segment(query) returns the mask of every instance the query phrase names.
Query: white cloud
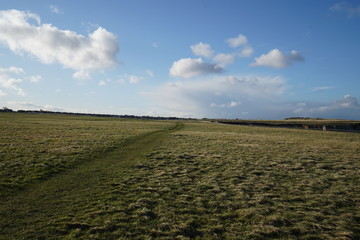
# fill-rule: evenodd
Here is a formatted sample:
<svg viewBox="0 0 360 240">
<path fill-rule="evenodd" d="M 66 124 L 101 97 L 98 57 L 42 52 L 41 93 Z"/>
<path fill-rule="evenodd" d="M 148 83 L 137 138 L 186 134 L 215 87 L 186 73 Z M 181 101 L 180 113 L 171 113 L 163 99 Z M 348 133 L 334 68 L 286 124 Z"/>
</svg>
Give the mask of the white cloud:
<svg viewBox="0 0 360 240">
<path fill-rule="evenodd" d="M 205 44 L 201 42 L 195 45 L 191 46 L 191 49 L 194 55 L 202 57 L 211 58 L 214 53 L 214 52 L 209 44 Z"/>
<path fill-rule="evenodd" d="M 104 86 L 113 81 L 110 80 L 112 79 L 109 79 L 105 80 L 100 80 L 98 84 L 100 86 Z"/>
<path fill-rule="evenodd" d="M 234 53 L 231 55 L 243 58 L 249 57 L 253 54 L 254 50 L 248 43 L 247 37 L 241 34 L 240 33 L 237 37 L 227 39 L 226 41 L 229 45 L 230 47 L 235 48 L 241 46 L 243 47 L 240 52 Z"/>
<path fill-rule="evenodd" d="M 253 66 L 263 66 L 275 68 L 284 68 L 290 66 L 293 62 L 304 61 L 303 57 L 301 55 L 298 51 L 292 50 L 294 51 L 291 51 L 290 55 L 285 55 L 278 49 L 274 49 L 265 54 L 264 54 L 257 58 L 255 58 L 255 62 L 250 65 Z"/>
<path fill-rule="evenodd" d="M 293 113 L 302 116 L 320 117 L 325 118 L 335 118 L 352 119 L 356 120 L 360 119 L 360 104 L 357 98 L 350 95 L 346 95 L 340 100 L 325 104 L 313 103 L 298 103 Z"/>
<path fill-rule="evenodd" d="M 238 36 L 234 38 L 230 38 L 226 40 L 230 47 L 235 48 L 240 47 L 238 46 L 243 46 L 243 48 L 240 52 L 235 55 L 242 58 L 250 57 L 253 53 L 253 49 L 248 43 L 247 37 L 241 34 L 238 35 Z"/>
<path fill-rule="evenodd" d="M 101 79 L 98 85 L 100 86 L 104 86 L 108 83 L 106 81 L 102 80 Z"/>
<path fill-rule="evenodd" d="M 241 117 L 243 112 L 249 112 L 248 117 L 259 118 L 264 118 L 280 114 L 280 109 L 278 102 L 286 89 L 286 80 L 280 77 L 242 76 L 220 76 L 197 80 L 186 80 L 178 81 L 166 84 L 160 87 L 151 93 L 147 94 L 155 103 L 154 111 L 161 115 L 167 116 L 192 117 L 212 117 L 216 118 L 221 117 Z"/>
<path fill-rule="evenodd" d="M 240 52 L 238 55 L 238 56 L 243 58 L 248 57 L 250 57 L 253 53 L 254 50 L 253 49 L 250 45 L 246 45 Z"/>
<path fill-rule="evenodd" d="M 230 101 L 232 102 L 228 103 L 228 107 L 230 108 L 239 106 L 240 104 L 241 106 L 241 102 Z"/>
<path fill-rule="evenodd" d="M 59 8 L 55 5 L 50 5 L 49 7 L 51 11 L 52 12 L 57 14 L 61 14 L 61 12 Z"/>
<path fill-rule="evenodd" d="M 141 76 L 133 75 L 124 74 L 124 75 L 120 77 L 117 81 L 119 83 L 125 83 L 136 84 L 146 79 L 144 78 L 146 77 Z"/>
<path fill-rule="evenodd" d="M 337 110 L 346 109 L 351 109 L 360 110 L 360 105 L 356 97 L 353 97 L 349 95 L 345 95 L 342 100 L 340 100 L 336 101 L 331 104 L 326 106 L 322 106 L 318 108 L 310 110 L 312 111 L 325 112 Z"/>
<path fill-rule="evenodd" d="M 209 74 L 212 73 L 220 73 L 224 70 L 223 69 L 222 67 L 216 64 L 212 63 L 206 63 L 200 58 L 196 59 L 188 58 L 184 58 L 174 62 L 169 70 L 171 76 L 175 77 L 188 78 L 196 76 Z"/>
<path fill-rule="evenodd" d="M 32 83 L 37 83 L 41 81 L 42 80 L 42 76 L 38 75 L 31 76 L 27 76 L 25 75 L 25 71 L 21 68 L 12 66 L 8 68 L 0 68 L 0 88 L 6 89 L 12 91 L 21 96 L 25 96 L 25 92 L 19 85 L 25 81 L 28 81 Z M 6 93 L 2 91 L 5 95 Z M 19 77 L 20 74 L 20 79 Z"/>
<path fill-rule="evenodd" d="M 133 75 L 129 75 L 128 77 L 129 81 L 129 83 L 134 84 L 136 84 L 145 79 L 143 78 L 145 77 Z"/>
<path fill-rule="evenodd" d="M 42 80 L 42 76 L 38 75 L 34 75 L 36 76 L 31 76 L 29 77 L 29 81 L 32 83 L 38 83 Z"/>
<path fill-rule="evenodd" d="M 234 38 L 230 38 L 226 40 L 230 47 L 235 48 L 243 45 L 243 49 L 240 51 L 237 49 L 231 53 L 217 53 L 211 48 L 210 44 L 200 42 L 194 45 L 191 45 L 190 47 L 194 55 L 200 57 L 204 57 L 212 60 L 212 63 L 207 63 L 203 62 L 202 58 L 183 58 L 177 61 L 175 61 L 170 69 L 170 75 L 176 77 L 188 78 L 196 76 L 203 75 L 211 73 L 219 73 L 223 71 L 225 66 L 233 63 L 238 56 L 242 58 L 251 56 L 253 52 L 253 48 L 247 43 L 247 39 L 244 35 L 240 34 Z"/>
<path fill-rule="evenodd" d="M 211 107 L 226 108 L 224 107 L 231 108 L 236 107 L 242 104 L 241 103 L 241 102 L 232 101 L 230 102 L 221 104 L 211 103 L 210 106 Z"/>
<path fill-rule="evenodd" d="M 9 47 L 9 49 L 18 54 L 27 53 L 35 57 L 44 64 L 59 63 L 64 67 L 72 69 L 76 71 L 73 76 L 75 78 L 85 79 L 90 77 L 91 72 L 113 67 L 116 65 L 116 55 L 118 51 L 118 43 L 115 35 L 101 27 L 96 30 L 87 37 L 72 31 L 59 29 L 51 24 L 41 24 L 40 17 L 33 13 L 15 10 L 9 10 L 5 11 L 0 11 L 0 42 Z M 37 25 L 32 24 L 31 20 L 35 20 Z"/>
<path fill-rule="evenodd" d="M 320 92 L 328 90 L 333 88 L 335 87 L 323 86 L 321 87 L 317 87 L 311 90 L 311 92 Z"/>
<path fill-rule="evenodd" d="M 232 64 L 233 63 L 235 59 L 235 55 L 233 54 L 227 54 L 221 53 L 219 54 L 218 54 L 212 59 L 216 62 L 222 67 L 224 67 L 229 64 Z"/>
<path fill-rule="evenodd" d="M 12 66 L 7 69 L 1 69 L 4 71 L 8 71 L 6 72 L 17 74 L 21 74 L 25 73 L 23 69 L 18 67 L 14 67 Z"/>
<path fill-rule="evenodd" d="M 339 12 L 345 12 L 350 17 L 356 17 L 360 16 L 360 4 L 356 5 L 358 6 L 353 6 L 353 5 L 348 3 L 344 1 L 343 2 L 339 2 L 335 4 L 332 7 L 328 8 L 332 11 Z"/>
<path fill-rule="evenodd" d="M 90 79 L 91 77 L 91 75 L 89 71 L 85 70 L 81 70 L 76 72 L 72 75 L 74 77 L 72 78 L 81 79 Z"/>
<path fill-rule="evenodd" d="M 247 39 L 244 35 L 240 34 L 236 37 L 227 39 L 227 43 L 228 43 L 230 47 L 235 48 L 239 46 L 243 45 L 247 43 Z"/>
<path fill-rule="evenodd" d="M 15 67 L 11 67 L 9 68 L 0 68 L 0 87 L 4 89 L 10 90 L 15 92 L 19 95 L 21 96 L 25 96 L 25 93 L 21 87 L 18 85 L 24 81 L 22 79 L 13 77 L 12 75 L 18 75 L 24 73 L 23 69 Z M 3 97 L 5 93 L 3 91 Z"/>
</svg>

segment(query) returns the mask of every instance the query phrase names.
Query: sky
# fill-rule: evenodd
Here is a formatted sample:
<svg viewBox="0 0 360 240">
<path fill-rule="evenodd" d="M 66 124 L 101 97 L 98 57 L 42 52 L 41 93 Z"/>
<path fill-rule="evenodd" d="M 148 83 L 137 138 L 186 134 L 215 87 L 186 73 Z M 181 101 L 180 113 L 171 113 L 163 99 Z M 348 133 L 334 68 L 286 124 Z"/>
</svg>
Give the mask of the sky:
<svg viewBox="0 0 360 240">
<path fill-rule="evenodd" d="M 200 118 L 281 119 L 288 117 L 312 117 L 360 120 L 360 0 L 325 0 L 321 1 L 305 0 L 206 0 L 109 0 L 105 1 L 35 0 L 0 1 L 0 108 L 5 107 L 13 109 L 39 110 L 130 115 L 163 116 Z"/>
</svg>

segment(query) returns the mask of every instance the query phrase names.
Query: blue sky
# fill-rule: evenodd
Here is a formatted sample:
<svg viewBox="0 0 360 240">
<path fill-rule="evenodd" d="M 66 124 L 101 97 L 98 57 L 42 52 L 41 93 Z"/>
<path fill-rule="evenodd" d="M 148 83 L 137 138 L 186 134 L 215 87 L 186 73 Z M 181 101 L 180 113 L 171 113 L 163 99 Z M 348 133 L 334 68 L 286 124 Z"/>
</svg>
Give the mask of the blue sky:
<svg viewBox="0 0 360 240">
<path fill-rule="evenodd" d="M 188 117 L 259 119 L 279 119 L 296 116 L 350 119 L 360 120 L 360 1 L 339 1 L 335 0 L 319 1 L 252 0 L 230 1 L 150 0 L 114 1 L 71 1 L 65 0 L 39 1 L 12 0 L 0 2 L 0 106 L 15 109 L 40 109 L 58 111 Z"/>
</svg>

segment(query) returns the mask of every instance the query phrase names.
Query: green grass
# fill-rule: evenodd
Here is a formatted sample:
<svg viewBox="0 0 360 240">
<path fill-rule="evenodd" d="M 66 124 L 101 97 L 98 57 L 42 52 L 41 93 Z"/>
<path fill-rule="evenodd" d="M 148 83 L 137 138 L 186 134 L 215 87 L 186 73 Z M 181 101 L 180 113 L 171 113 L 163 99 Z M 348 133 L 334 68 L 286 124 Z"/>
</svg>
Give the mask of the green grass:
<svg viewBox="0 0 360 240">
<path fill-rule="evenodd" d="M 85 117 L 52 115 L 9 113 L 0 113 L 0 197 L 8 194 L 22 188 L 28 184 L 48 177 L 71 167 L 81 162 L 88 161 L 98 156 L 120 144 L 140 135 L 161 129 L 172 124 L 163 122 L 145 121 L 123 120 L 107 118 Z"/>
<path fill-rule="evenodd" d="M 147 163 L 148 168 L 153 170 L 152 174 L 144 173 L 147 188 L 155 188 L 159 182 L 166 183 L 161 186 L 168 190 L 166 201 L 158 200 L 167 212 L 155 211 L 164 222 L 156 225 L 166 224 L 177 227 L 187 221 L 192 220 L 189 224 L 180 229 L 178 233 L 190 237 L 194 235 L 204 238 L 229 239 L 359 239 L 359 200 L 360 135 L 350 134 L 281 129 L 272 129 L 249 127 L 240 127 L 217 125 L 193 124 L 173 135 L 171 141 L 159 151 L 154 152 Z M 171 234 L 172 229 L 165 234 Z M 168 219 L 174 219 L 173 223 Z"/>
<path fill-rule="evenodd" d="M 226 125 L 200 122 L 184 122 L 176 125 L 172 122 L 146 122 L 102 119 L 103 125 L 96 125 L 94 118 L 70 119 L 74 127 L 89 121 L 88 130 L 94 134 L 106 129 L 108 124 L 113 126 L 113 133 L 120 130 L 116 128 L 128 123 L 128 128 L 135 132 L 126 144 L 122 134 L 111 144 L 117 147 L 97 155 L 95 151 L 91 161 L 83 160 L 46 180 L 28 183 L 28 187 L 11 196 L 0 205 L 0 239 L 310 239 L 360 239 L 360 134 Z M 45 121 L 49 125 L 53 121 L 66 125 L 66 119 L 44 119 L 40 116 L 35 116 L 20 123 L 26 125 L 32 121 Z M 103 149 L 97 141 L 92 147 Z M 85 157 L 88 152 L 84 151 L 78 155 Z"/>
</svg>

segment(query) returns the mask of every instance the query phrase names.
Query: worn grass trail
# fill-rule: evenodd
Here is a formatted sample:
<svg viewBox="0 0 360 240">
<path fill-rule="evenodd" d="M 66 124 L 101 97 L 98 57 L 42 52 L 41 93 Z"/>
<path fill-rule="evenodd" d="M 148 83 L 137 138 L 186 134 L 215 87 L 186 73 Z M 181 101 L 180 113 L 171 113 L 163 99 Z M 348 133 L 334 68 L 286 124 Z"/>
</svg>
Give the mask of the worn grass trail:
<svg viewBox="0 0 360 240">
<path fill-rule="evenodd" d="M 105 155 L 100 158 L 94 159 L 86 164 L 82 164 L 67 172 L 58 174 L 43 182 L 38 183 L 30 188 L 12 196 L 7 199 L 0 202 L 0 239 L 57 239 L 61 236 L 72 238 L 71 231 L 88 229 L 91 226 L 77 222 L 76 218 L 80 216 L 86 215 L 89 209 L 96 209 L 99 202 L 103 207 L 105 199 L 111 198 L 111 189 L 118 184 L 119 179 L 127 172 L 127 169 L 140 161 L 155 147 L 165 140 L 169 133 L 176 131 L 182 128 L 182 123 L 177 123 L 174 127 L 164 130 L 149 133 L 133 138 L 109 151 Z"/>
<path fill-rule="evenodd" d="M 102 122 L 97 124 L 92 120 L 86 127 L 92 135 L 100 136 L 106 130 L 120 131 L 107 146 L 104 151 L 95 151 L 93 158 L 87 158 L 86 151 L 81 151 L 88 162 L 75 160 L 77 168 L 57 174 L 45 181 L 30 182 L 31 188 L 7 196 L 7 200 L 0 199 L 0 240 L 15 239 L 107 239 L 163 239 L 201 239 L 258 240 L 267 239 L 290 240 L 347 240 L 360 239 L 360 134 L 241 126 L 187 121 L 176 125 L 172 122 Z M 67 146 L 71 141 L 59 141 L 57 146 Z M 71 122 L 72 128 L 84 124 L 81 119 L 78 123 Z M 9 156 L 8 161 L 12 159 L 17 163 L 17 158 Z M 24 158 L 32 156 L 25 151 Z M 13 143 L 22 143 L 15 138 Z M 82 136 L 73 139 L 81 141 Z"/>
</svg>

